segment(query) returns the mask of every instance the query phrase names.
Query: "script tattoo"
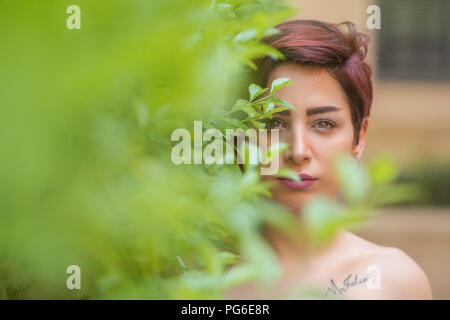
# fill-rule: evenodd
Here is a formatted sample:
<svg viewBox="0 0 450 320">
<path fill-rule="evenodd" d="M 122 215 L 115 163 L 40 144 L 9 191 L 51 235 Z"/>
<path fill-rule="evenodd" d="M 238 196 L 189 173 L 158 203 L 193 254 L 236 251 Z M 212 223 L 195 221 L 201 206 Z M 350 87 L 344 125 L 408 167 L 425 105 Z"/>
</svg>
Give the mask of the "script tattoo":
<svg viewBox="0 0 450 320">
<path fill-rule="evenodd" d="M 330 280 L 331 284 L 331 287 L 328 287 L 325 296 L 328 296 L 330 292 L 334 295 L 338 295 L 336 294 L 342 295 L 350 288 L 368 281 L 370 277 L 367 276 L 360 280 L 358 280 L 358 276 L 356 275 L 355 275 L 352 280 L 352 274 L 350 274 L 344 279 L 342 287 L 338 287 L 338 286 L 333 279 Z"/>
</svg>

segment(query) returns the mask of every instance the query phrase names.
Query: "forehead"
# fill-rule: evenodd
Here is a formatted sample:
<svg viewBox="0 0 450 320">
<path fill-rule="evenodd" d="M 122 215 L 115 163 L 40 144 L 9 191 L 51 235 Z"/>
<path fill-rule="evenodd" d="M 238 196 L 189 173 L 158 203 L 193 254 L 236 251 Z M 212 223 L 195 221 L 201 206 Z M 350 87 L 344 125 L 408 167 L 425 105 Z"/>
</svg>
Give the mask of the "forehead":
<svg viewBox="0 0 450 320">
<path fill-rule="evenodd" d="M 274 95 L 283 99 L 294 105 L 298 111 L 299 108 L 304 108 L 327 105 L 341 107 L 342 109 L 350 111 L 345 94 L 339 82 L 324 69 L 315 67 L 303 66 L 291 63 L 283 63 L 272 70 L 267 80 L 267 86 L 270 87 L 273 80 L 280 78 L 290 78 L 294 84 L 287 85 L 279 89 Z"/>
</svg>

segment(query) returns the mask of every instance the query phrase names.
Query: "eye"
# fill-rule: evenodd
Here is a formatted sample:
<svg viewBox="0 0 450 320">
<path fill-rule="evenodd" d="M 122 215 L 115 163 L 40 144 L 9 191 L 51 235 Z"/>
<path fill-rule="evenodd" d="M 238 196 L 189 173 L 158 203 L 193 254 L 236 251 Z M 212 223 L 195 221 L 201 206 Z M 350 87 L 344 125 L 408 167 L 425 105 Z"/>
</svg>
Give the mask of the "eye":
<svg viewBox="0 0 450 320">
<path fill-rule="evenodd" d="M 312 127 L 314 128 L 325 129 L 330 129 L 335 127 L 336 125 L 332 122 L 328 120 L 319 120 L 315 122 Z"/>
<path fill-rule="evenodd" d="M 285 122 L 280 119 L 276 118 L 271 119 L 267 120 L 266 124 L 268 129 L 279 128 L 286 128 L 286 126 Z"/>
</svg>

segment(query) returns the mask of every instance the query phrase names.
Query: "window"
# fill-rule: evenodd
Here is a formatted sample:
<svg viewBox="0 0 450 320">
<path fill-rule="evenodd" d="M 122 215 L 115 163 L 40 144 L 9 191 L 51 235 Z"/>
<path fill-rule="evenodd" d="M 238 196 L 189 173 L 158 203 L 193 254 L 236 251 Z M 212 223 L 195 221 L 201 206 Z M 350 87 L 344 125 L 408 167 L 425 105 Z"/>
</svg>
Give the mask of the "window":
<svg viewBox="0 0 450 320">
<path fill-rule="evenodd" d="M 378 32 L 378 71 L 380 79 L 450 80 L 450 0 L 379 0 L 378 4 L 381 10 L 381 28 Z"/>
</svg>

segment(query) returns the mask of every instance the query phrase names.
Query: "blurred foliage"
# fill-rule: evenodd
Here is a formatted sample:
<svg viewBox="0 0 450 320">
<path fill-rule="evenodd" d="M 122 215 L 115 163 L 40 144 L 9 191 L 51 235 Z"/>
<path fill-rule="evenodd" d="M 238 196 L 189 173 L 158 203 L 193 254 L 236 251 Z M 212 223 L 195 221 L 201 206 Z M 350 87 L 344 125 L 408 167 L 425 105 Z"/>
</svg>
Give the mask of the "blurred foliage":
<svg viewBox="0 0 450 320">
<path fill-rule="evenodd" d="M 170 134 L 177 128 L 191 128 L 194 120 L 202 120 L 214 127 L 223 129 L 238 126 L 262 126 L 273 110 L 275 100 L 260 97 L 265 89 L 250 84 L 248 100 L 240 96 L 255 58 L 266 55 L 282 59 L 279 53 L 259 42 L 260 38 L 278 32 L 272 27 L 296 12 L 273 0 L 232 0 L 228 1 L 184 0 L 158 1 L 118 0 L 105 2 L 77 1 L 81 9 L 81 30 L 66 29 L 66 8 L 74 2 L 61 0 L 44 2 L 32 1 L 0 1 L 0 71 L 0 86 L 2 101 L 0 121 L 0 198 L 0 297 L 11 299 L 137 299 L 208 299 L 223 298 L 223 289 L 252 279 L 269 285 L 282 271 L 276 256 L 259 232 L 262 225 L 270 224 L 292 235 L 298 232 L 294 218 L 277 204 L 269 201 L 268 186 L 260 182 L 256 166 L 247 166 L 244 174 L 237 165 L 174 165 L 170 158 L 172 145 Z M 323 244 L 339 228 L 367 216 L 372 202 L 368 200 L 370 177 L 362 168 L 360 174 L 345 185 L 346 206 L 337 207 L 327 199 L 319 199 L 306 210 L 306 225 L 312 238 Z M 390 184 L 392 174 L 389 163 L 382 162 L 370 171 L 380 188 Z M 68 290 L 66 268 L 73 263 L 81 268 L 81 290 Z M 348 176 L 353 168 L 348 160 L 342 160 L 338 169 Z M 273 157 L 286 150 L 287 146 L 280 144 L 267 155 Z M 280 79 L 276 86 L 289 85 L 289 79 Z M 229 264 L 239 264 L 226 273 Z"/>
<path fill-rule="evenodd" d="M 398 182 L 405 183 L 413 183 L 421 188 L 422 192 L 420 197 L 415 198 L 415 201 L 411 202 L 400 202 L 396 205 L 446 206 L 450 206 L 450 161 L 447 160 L 439 161 L 416 160 L 401 171 L 398 178 Z"/>
</svg>

